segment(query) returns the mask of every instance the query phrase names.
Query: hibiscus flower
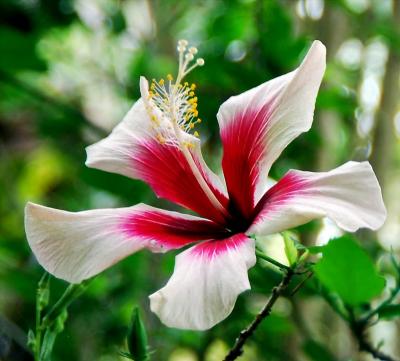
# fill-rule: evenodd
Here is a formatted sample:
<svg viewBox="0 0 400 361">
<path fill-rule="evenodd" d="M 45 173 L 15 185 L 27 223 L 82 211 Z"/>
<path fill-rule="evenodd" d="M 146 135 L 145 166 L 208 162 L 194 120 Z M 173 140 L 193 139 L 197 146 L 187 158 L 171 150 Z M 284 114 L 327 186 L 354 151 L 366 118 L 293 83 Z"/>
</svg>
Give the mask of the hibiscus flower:
<svg viewBox="0 0 400 361">
<path fill-rule="evenodd" d="M 178 43 L 179 69 L 176 80 L 169 74 L 166 80 L 152 81 L 150 85 L 144 77 L 140 79 L 141 97 L 108 137 L 87 148 L 87 166 L 120 174 L 147 182 L 157 195 L 195 212 L 198 216 L 164 210 L 143 204 L 125 208 L 92 210 L 73 213 L 30 203 L 26 206 L 25 227 L 30 246 L 41 265 L 51 274 L 72 283 L 77 283 L 94 276 L 129 255 L 142 249 L 147 249 L 153 252 L 164 252 L 192 245 L 177 255 L 173 275 L 164 287 L 150 296 L 151 310 L 156 313 L 165 325 L 185 329 L 206 330 L 230 315 L 239 294 L 250 288 L 247 271 L 256 263 L 255 240 L 251 236 L 263 236 L 301 225 L 313 219 L 327 216 L 345 231 L 354 231 L 361 227 L 376 229 L 383 224 L 386 214 L 379 185 L 369 162 L 349 162 L 331 171 L 317 173 L 291 170 L 271 188 L 267 178 L 272 164 L 291 141 L 311 127 L 317 93 L 325 70 L 325 48 L 321 42 L 315 41 L 300 66 L 290 73 L 268 81 L 255 88 L 230 98 L 222 104 L 217 115 L 223 149 L 222 166 L 224 181 L 209 169 L 202 158 L 198 134 L 194 129 L 199 122 L 194 84 L 183 82 L 185 75 L 195 67 L 205 64 L 203 59 L 194 59 L 198 49 L 189 46 L 185 40 Z"/>
</svg>

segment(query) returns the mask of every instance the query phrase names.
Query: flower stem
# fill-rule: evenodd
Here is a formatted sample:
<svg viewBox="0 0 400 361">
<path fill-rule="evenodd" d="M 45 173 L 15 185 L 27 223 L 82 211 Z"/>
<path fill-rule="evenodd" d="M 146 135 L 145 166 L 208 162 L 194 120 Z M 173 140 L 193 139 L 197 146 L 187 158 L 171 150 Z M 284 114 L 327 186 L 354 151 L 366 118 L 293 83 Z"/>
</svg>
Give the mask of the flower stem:
<svg viewBox="0 0 400 361">
<path fill-rule="evenodd" d="M 41 320 L 42 310 L 47 306 L 49 295 L 49 284 L 50 276 L 46 271 L 39 281 L 36 293 L 36 309 L 35 340 L 33 349 L 35 361 L 40 361 L 40 355 L 41 347 L 40 347 L 42 340 L 42 333 Z"/>
<path fill-rule="evenodd" d="M 36 307 L 36 319 L 35 330 L 36 330 L 35 334 L 34 353 L 34 357 L 35 361 L 40 361 L 40 355 L 41 335 L 41 329 L 42 331 L 41 324 L 41 308 L 40 308 L 38 300 L 39 298 L 38 293 L 39 295 L 39 289 L 37 290 Z"/>
<path fill-rule="evenodd" d="M 258 315 L 255 318 L 252 322 L 245 330 L 241 331 L 234 345 L 229 352 L 223 361 L 232 361 L 238 358 L 243 352 L 243 347 L 245 343 L 248 339 L 254 332 L 263 320 L 269 316 L 275 303 L 287 288 L 291 281 L 295 273 L 294 269 L 284 266 L 287 268 L 284 276 L 282 280 L 277 287 L 273 287 L 272 293 L 268 301 L 264 307 Z"/>
<path fill-rule="evenodd" d="M 89 281 L 85 281 L 80 284 L 70 284 L 64 293 L 61 297 L 52 308 L 45 316 L 42 321 L 41 327 L 44 328 L 50 327 L 60 314 L 65 309 L 77 298 L 84 292 L 88 285 Z"/>
<path fill-rule="evenodd" d="M 62 331 L 67 315 L 67 309 L 69 305 L 85 291 L 90 281 L 85 281 L 80 284 L 70 284 L 62 295 L 51 309 L 43 316 L 43 309 L 48 305 L 49 297 L 49 280 L 50 276 L 47 272 L 39 282 L 37 291 L 36 304 L 36 321 L 33 346 L 34 360 L 37 361 L 49 361 L 57 335 Z"/>
</svg>

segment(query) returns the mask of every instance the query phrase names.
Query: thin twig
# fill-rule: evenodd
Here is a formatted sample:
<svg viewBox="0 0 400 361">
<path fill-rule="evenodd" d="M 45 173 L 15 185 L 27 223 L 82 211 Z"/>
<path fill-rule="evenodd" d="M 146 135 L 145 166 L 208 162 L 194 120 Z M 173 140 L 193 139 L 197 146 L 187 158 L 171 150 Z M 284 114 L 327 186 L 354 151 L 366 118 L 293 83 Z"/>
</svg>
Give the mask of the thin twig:
<svg viewBox="0 0 400 361">
<path fill-rule="evenodd" d="M 260 250 L 256 249 L 256 254 L 257 256 L 265 261 L 270 263 L 283 270 L 287 270 L 286 271 L 291 269 L 290 267 L 279 262 L 266 255 L 262 252 Z"/>
<path fill-rule="evenodd" d="M 394 358 L 382 352 L 375 348 L 366 340 L 361 339 L 359 342 L 360 350 L 368 353 L 376 359 L 378 360 L 385 361 L 398 361 L 398 359 L 394 359 Z"/>
<path fill-rule="evenodd" d="M 358 342 L 360 351 L 363 351 L 368 353 L 373 357 L 378 360 L 385 361 L 400 361 L 382 352 L 378 349 L 373 346 L 369 340 L 366 332 L 368 325 L 368 323 L 362 321 L 358 321 L 353 318 L 355 316 L 351 313 L 350 327 L 354 335 Z"/>
<path fill-rule="evenodd" d="M 290 294 L 291 297 L 295 295 L 302 287 L 314 274 L 311 270 L 304 279 L 300 282 L 297 285 Z M 296 274 L 298 274 L 297 272 Z"/>
<path fill-rule="evenodd" d="M 281 296 L 288 286 L 292 279 L 295 274 L 294 270 L 290 268 L 285 270 L 285 274 L 282 280 L 278 286 L 273 288 L 272 293 L 267 303 L 261 311 L 247 328 L 241 332 L 234 345 L 225 358 L 224 361 L 232 361 L 239 357 L 243 352 L 243 347 L 248 338 L 252 335 L 259 325 L 264 319 L 270 315 L 273 306 L 279 297 Z"/>
<path fill-rule="evenodd" d="M 382 352 L 377 348 L 372 345 L 369 339 L 367 333 L 367 329 L 374 323 L 371 323 L 372 318 L 376 315 L 378 315 L 381 310 L 392 303 L 400 292 L 400 275 L 399 268 L 395 259 L 393 257 L 392 260 L 396 270 L 399 272 L 399 277 L 395 288 L 391 290 L 389 297 L 385 300 L 379 305 L 373 309 L 365 316 L 359 319 L 356 318 L 352 309 L 349 309 L 349 318 L 348 322 L 353 333 L 358 342 L 360 351 L 363 351 L 368 353 L 376 359 L 383 361 L 398 361 L 398 359 L 393 358 L 393 357 Z"/>
<path fill-rule="evenodd" d="M 367 330 L 370 325 L 370 317 L 360 318 L 362 319 L 356 319 L 353 308 L 349 306 L 340 306 L 332 296 L 323 288 L 321 290 L 321 294 L 328 303 L 332 308 L 348 325 L 359 345 L 359 350 L 369 353 L 373 357 L 378 360 L 385 361 L 400 361 L 382 352 L 378 349 L 373 346 L 369 340 L 367 334 Z"/>
<path fill-rule="evenodd" d="M 400 281 L 397 286 L 392 290 L 388 298 L 377 307 L 368 313 L 362 320 L 362 322 L 366 323 L 374 316 L 378 314 L 385 307 L 391 304 L 395 299 L 400 292 Z"/>
</svg>

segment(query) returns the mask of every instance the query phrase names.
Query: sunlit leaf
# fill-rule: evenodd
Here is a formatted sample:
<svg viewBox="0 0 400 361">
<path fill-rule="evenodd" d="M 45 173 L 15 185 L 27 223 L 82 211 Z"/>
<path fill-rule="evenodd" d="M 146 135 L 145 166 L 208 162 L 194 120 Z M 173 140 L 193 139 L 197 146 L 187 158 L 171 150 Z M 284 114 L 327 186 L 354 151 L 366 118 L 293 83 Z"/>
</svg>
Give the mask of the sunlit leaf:
<svg viewBox="0 0 400 361">
<path fill-rule="evenodd" d="M 329 290 L 335 292 L 342 298 L 344 302 L 350 305 L 359 305 L 369 301 L 374 297 L 381 293 L 385 285 L 385 280 L 377 272 L 373 263 L 368 255 L 355 241 L 351 236 L 346 235 L 342 237 L 331 240 L 323 250 L 323 258 L 315 267 L 315 272 L 320 281 Z"/>
<path fill-rule="evenodd" d="M 285 233 L 283 233 L 284 244 L 284 248 L 286 256 L 290 266 L 294 265 L 297 261 L 298 257 L 298 249 L 297 249 L 294 241 L 290 236 L 289 234 Z"/>
</svg>

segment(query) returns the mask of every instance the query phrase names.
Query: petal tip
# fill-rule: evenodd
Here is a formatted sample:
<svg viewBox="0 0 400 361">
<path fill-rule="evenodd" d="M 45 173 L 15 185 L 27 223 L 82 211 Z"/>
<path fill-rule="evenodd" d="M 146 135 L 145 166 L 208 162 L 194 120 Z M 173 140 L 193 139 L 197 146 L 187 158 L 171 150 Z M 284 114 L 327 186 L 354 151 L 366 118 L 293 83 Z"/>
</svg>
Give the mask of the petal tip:
<svg viewBox="0 0 400 361">
<path fill-rule="evenodd" d="M 27 221 L 34 218 L 43 218 L 43 217 L 46 213 L 46 211 L 47 207 L 28 201 L 25 207 L 25 229 L 27 226 Z"/>
<path fill-rule="evenodd" d="M 141 96 L 142 98 L 146 98 L 148 95 L 148 83 L 147 79 L 143 76 L 140 76 L 140 90 Z"/>
<path fill-rule="evenodd" d="M 319 40 L 317 39 L 318 40 L 314 40 L 311 46 L 311 48 L 313 48 L 317 49 L 322 52 L 324 53 L 326 52 L 326 48 L 324 44 Z"/>
<path fill-rule="evenodd" d="M 326 64 L 326 48 L 324 44 L 320 41 L 318 40 L 314 40 L 308 52 L 306 57 L 303 62 L 303 64 L 309 61 L 316 63 L 313 67 L 314 68 L 315 66 L 319 66 L 324 70 L 325 70 Z"/>
<path fill-rule="evenodd" d="M 90 168 L 93 168 L 95 163 L 94 156 L 95 151 L 94 146 L 95 145 L 90 145 L 85 148 L 86 154 L 86 158 L 85 165 Z"/>
</svg>

